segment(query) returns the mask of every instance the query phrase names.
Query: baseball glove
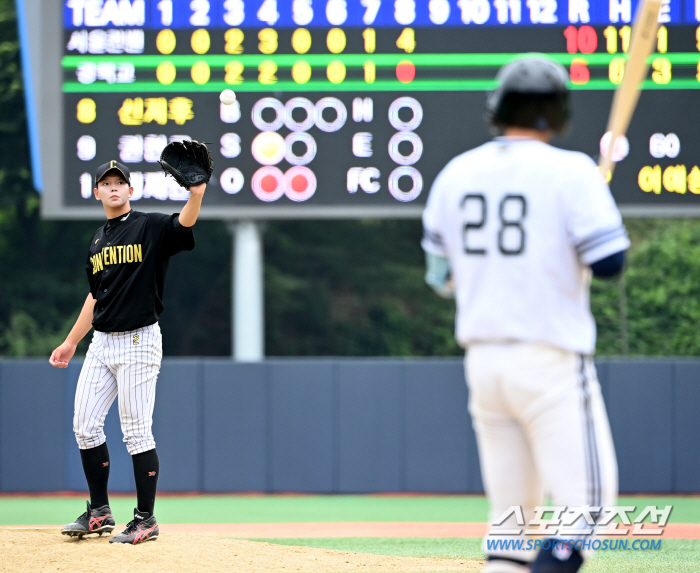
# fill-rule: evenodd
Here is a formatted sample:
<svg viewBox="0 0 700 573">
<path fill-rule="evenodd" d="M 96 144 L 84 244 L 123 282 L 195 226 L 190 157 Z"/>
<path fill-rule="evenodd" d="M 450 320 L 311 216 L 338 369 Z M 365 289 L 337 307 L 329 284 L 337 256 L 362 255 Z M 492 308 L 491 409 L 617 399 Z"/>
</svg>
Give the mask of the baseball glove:
<svg viewBox="0 0 700 573">
<path fill-rule="evenodd" d="M 179 185 L 189 190 L 190 187 L 209 182 L 213 169 L 213 163 L 206 145 L 193 140 L 185 140 L 170 142 L 162 151 L 159 163 L 164 172 L 171 175 L 177 181 Z"/>
</svg>

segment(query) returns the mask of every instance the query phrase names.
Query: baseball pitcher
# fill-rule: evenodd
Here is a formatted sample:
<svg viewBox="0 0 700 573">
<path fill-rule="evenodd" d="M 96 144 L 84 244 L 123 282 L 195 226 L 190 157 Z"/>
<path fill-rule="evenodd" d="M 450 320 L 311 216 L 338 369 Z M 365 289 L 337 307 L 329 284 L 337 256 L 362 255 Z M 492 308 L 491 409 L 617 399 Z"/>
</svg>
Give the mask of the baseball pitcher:
<svg viewBox="0 0 700 573">
<path fill-rule="evenodd" d="M 129 200 L 133 193 L 128 167 L 114 160 L 100 166 L 96 171 L 94 195 L 103 205 L 108 220 L 91 238 L 86 263 L 89 292 L 77 321 L 63 344 L 54 350 L 49 361 L 55 367 L 66 368 L 80 340 L 94 327 L 94 333 L 77 383 L 73 425 L 90 494 L 86 512 L 62 529 L 63 534 L 81 538 L 85 535 L 109 533 L 115 528 L 115 520 L 109 507 L 108 490 L 110 459 L 103 427 L 108 410 L 117 395 L 121 427 L 128 450 L 132 457 L 137 494 L 137 507 L 124 532 L 112 538 L 110 542 L 137 544 L 158 537 L 159 527 L 153 514 L 159 473 L 159 460 L 151 428 L 156 386 L 162 355 L 161 334 L 158 321 L 163 309 L 163 290 L 170 256 L 195 248 L 192 228 L 198 217 L 203 196 L 212 171 L 210 158 L 205 146 L 196 142 L 185 141 L 168 144 L 161 157 L 161 166 L 191 193 L 180 214 L 144 213 L 132 210 Z"/>
</svg>

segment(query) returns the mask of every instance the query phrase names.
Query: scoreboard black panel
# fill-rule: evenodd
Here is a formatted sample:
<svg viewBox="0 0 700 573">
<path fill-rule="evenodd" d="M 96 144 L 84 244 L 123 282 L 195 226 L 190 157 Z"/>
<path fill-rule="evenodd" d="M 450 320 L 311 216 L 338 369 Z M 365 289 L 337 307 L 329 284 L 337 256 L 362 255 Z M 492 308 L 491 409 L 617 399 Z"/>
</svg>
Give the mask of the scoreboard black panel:
<svg viewBox="0 0 700 573">
<path fill-rule="evenodd" d="M 554 144 L 596 156 L 600 153 L 614 88 L 622 79 L 636 2 L 628 0 L 246 0 L 64 0 L 63 40 L 64 156 L 63 206 L 97 209 L 92 193 L 95 166 L 114 158 L 130 166 L 138 209 L 175 210 L 188 196 L 161 172 L 157 161 L 164 145 L 175 139 L 190 138 L 208 142 L 214 161 L 214 175 L 204 200 L 203 216 L 220 218 L 333 217 L 412 217 L 420 214 L 435 176 L 450 158 L 492 138 L 483 118 L 484 102 L 499 67 L 525 52 L 540 52 L 563 64 L 570 71 L 574 114 L 572 129 Z M 619 162 L 610 188 L 623 211 L 645 215 L 666 209 L 700 210 L 700 137 L 697 126 L 700 106 L 700 0 L 665 1 L 655 53 L 650 57 L 650 71 L 626 140 L 615 149 Z M 229 107 L 219 102 L 219 92 L 228 88 L 236 93 L 237 101 Z"/>
</svg>

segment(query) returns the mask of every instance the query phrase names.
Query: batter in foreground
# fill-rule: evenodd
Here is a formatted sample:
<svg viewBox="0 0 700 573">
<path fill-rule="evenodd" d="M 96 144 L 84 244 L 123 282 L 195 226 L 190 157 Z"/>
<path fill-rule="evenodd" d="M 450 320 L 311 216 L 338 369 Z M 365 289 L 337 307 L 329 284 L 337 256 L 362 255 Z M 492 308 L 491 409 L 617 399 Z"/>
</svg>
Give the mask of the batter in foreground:
<svg viewBox="0 0 700 573">
<path fill-rule="evenodd" d="M 152 431 L 152 422 L 156 385 L 162 357 L 162 340 L 158 321 L 163 309 L 163 290 L 170 257 L 182 251 L 191 251 L 194 247 L 192 228 L 198 217 L 206 183 L 191 186 L 189 199 L 180 214 L 144 213 L 132 210 L 129 200 L 133 193 L 128 167 L 116 161 L 111 161 L 96 169 L 94 196 L 103 203 L 108 221 L 91 237 L 86 267 L 90 290 L 76 323 L 63 344 L 52 352 L 50 364 L 65 369 L 73 356 L 80 340 L 94 327 L 94 333 L 80 374 L 75 396 L 74 429 L 90 494 L 86 512 L 62 529 L 62 534 L 82 537 L 87 534 L 111 532 L 116 525 L 107 499 L 110 459 L 103 427 L 108 410 L 117 395 L 123 438 L 132 457 L 137 496 L 137 507 L 124 532 L 112 538 L 110 542 L 135 544 L 158 537 L 159 526 L 153 513 L 159 473 L 159 460 Z"/>
<path fill-rule="evenodd" d="M 525 529 L 547 497 L 554 506 L 589 507 L 594 519 L 602 507 L 614 505 L 617 494 L 617 466 L 609 425 L 592 357 L 595 346 L 595 324 L 589 305 L 590 276 L 611 277 L 622 272 L 629 239 L 607 184 L 592 159 L 582 153 L 560 150 L 548 144 L 553 135 L 565 129 L 570 116 L 566 69 L 541 57 L 530 56 L 512 62 L 499 71 L 497 88 L 487 99 L 487 118 L 501 136 L 452 160 L 435 179 L 423 217 L 428 282 L 440 295 L 456 297 L 456 338 L 467 350 L 465 363 L 470 409 L 477 438 L 484 486 L 489 500 L 491 524 L 517 506 L 523 509 L 525 528 L 517 513 L 511 513 L 498 529 Z M 560 543 L 538 551 L 493 545 L 492 540 L 534 541 L 534 536 L 494 534 L 493 526 L 484 543 L 487 573 L 576 573 L 590 553 Z M 571 525 L 586 530 L 585 517 Z"/>
</svg>

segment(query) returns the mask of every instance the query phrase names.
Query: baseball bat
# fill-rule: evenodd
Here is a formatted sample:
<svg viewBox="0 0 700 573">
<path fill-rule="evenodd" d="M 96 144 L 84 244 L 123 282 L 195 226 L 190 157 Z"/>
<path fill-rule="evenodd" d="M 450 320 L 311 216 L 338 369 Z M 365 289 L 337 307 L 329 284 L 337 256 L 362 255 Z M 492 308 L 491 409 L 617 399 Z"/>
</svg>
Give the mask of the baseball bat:
<svg viewBox="0 0 700 573">
<path fill-rule="evenodd" d="M 653 51 L 658 27 L 658 16 L 663 0 L 641 0 L 633 24 L 629 50 L 622 81 L 616 89 L 608 121 L 606 132 L 611 132 L 611 137 L 606 153 L 602 154 L 599 163 L 599 167 L 605 176 L 607 181 L 611 179 L 615 164 L 612 158 L 615 145 L 618 138 L 625 135 L 638 101 L 641 91 L 640 83 L 646 78 L 649 65 L 646 60 Z"/>
</svg>

